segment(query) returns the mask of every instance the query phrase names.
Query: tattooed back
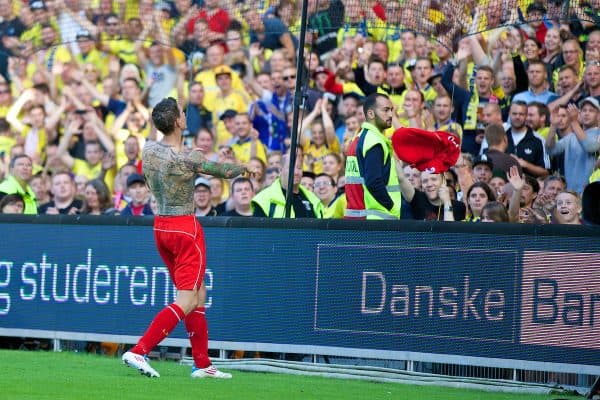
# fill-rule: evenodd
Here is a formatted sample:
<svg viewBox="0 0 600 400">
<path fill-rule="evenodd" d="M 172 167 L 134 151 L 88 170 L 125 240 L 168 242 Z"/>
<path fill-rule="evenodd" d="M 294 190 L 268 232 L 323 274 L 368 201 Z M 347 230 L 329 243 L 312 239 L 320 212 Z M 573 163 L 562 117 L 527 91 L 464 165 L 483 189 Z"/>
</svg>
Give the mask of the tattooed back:
<svg viewBox="0 0 600 400">
<path fill-rule="evenodd" d="M 194 206 L 193 199 L 195 171 L 191 169 L 186 161 L 187 154 L 176 152 L 172 147 L 159 142 L 147 142 L 142 153 L 142 160 L 143 170 L 148 186 L 158 202 L 158 215 L 186 215 L 194 213 Z"/>
</svg>

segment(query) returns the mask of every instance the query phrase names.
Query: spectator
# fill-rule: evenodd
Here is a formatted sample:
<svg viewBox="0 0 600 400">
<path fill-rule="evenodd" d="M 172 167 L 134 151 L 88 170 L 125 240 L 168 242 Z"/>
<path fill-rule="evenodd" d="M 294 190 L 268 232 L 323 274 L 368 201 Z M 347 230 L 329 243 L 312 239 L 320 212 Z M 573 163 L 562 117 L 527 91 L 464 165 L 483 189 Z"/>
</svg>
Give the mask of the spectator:
<svg viewBox="0 0 600 400">
<path fill-rule="evenodd" d="M 248 104 L 245 96 L 241 93 L 233 89 L 232 84 L 232 75 L 234 73 L 229 66 L 222 65 L 214 69 L 217 85 L 219 88 L 219 95 L 214 104 L 214 114 L 220 116 L 227 110 L 232 110 L 239 114 L 247 113 L 248 109 Z M 230 141 L 232 138 L 231 132 L 226 131 L 222 123 L 217 125 L 217 130 L 216 141 L 218 145 L 224 144 Z"/>
<path fill-rule="evenodd" d="M 197 132 L 194 138 L 194 147 L 203 155 L 206 160 L 211 161 L 217 161 L 218 157 L 217 153 L 214 152 L 214 137 L 211 131 L 204 128 L 200 128 Z"/>
<path fill-rule="evenodd" d="M 84 205 L 81 211 L 81 214 L 96 215 L 113 215 L 116 211 L 114 207 L 111 195 L 108 188 L 103 180 L 95 179 L 90 181 L 85 185 L 84 196 Z"/>
<path fill-rule="evenodd" d="M 50 214 L 55 215 L 59 214 L 68 215 L 80 214 L 83 204 L 82 200 L 76 198 L 76 189 L 73 176 L 68 172 L 64 171 L 55 173 L 51 179 L 51 187 L 52 199 L 50 202 L 40 205 L 38 209 L 38 214 Z"/>
<path fill-rule="evenodd" d="M 306 189 L 307 191 L 314 192 L 314 183 L 316 175 L 311 171 L 303 171 L 302 176 L 300 183 L 300 185 Z"/>
<path fill-rule="evenodd" d="M 415 168 L 408 165 L 407 165 L 403 168 L 403 172 L 405 176 L 413 187 L 417 190 L 421 190 L 422 189 L 421 180 L 421 171 Z"/>
<path fill-rule="evenodd" d="M 483 208 L 481 212 L 481 222 L 509 222 L 508 214 L 506 209 L 502 203 L 495 201 L 489 201 Z"/>
<path fill-rule="evenodd" d="M 486 127 L 484 132 L 486 141 L 488 145 L 487 152 L 480 159 L 490 161 L 493 171 L 501 171 L 506 175 L 512 166 L 516 166 L 521 174 L 521 167 L 515 158 L 506 153 L 508 146 L 508 137 L 501 125 L 491 124 Z M 489 183 L 489 180 L 485 183 Z"/>
<path fill-rule="evenodd" d="M 220 7 L 219 0 L 204 0 L 204 7 L 198 12 L 196 16 L 191 18 L 186 25 L 187 31 L 190 35 L 193 31 L 196 20 L 206 20 L 208 25 L 208 37 L 212 43 L 213 42 L 224 39 L 227 30 L 231 20 L 228 11 Z M 196 11 L 192 7 L 191 12 Z"/>
<path fill-rule="evenodd" d="M 559 96 L 547 89 L 548 85 L 547 78 L 548 75 L 545 63 L 536 58 L 536 59 L 528 61 L 527 74 L 529 84 L 529 88 L 527 91 L 518 93 L 513 97 L 513 102 L 524 102 L 528 104 L 535 101 L 544 104 L 548 104 Z"/>
<path fill-rule="evenodd" d="M 252 201 L 253 215 L 257 217 L 282 218 L 285 216 L 286 193 L 288 185 L 288 177 L 290 165 L 290 154 L 288 153 L 282 157 L 282 167 L 280 177 L 253 197 Z M 294 168 L 292 189 L 293 191 L 291 198 L 292 206 L 290 213 L 290 218 L 322 218 L 323 214 L 322 205 L 319 199 L 311 192 L 305 189 L 300 183 L 302 176 L 302 152 L 298 150 Z"/>
<path fill-rule="evenodd" d="M 211 195 L 211 183 L 205 178 L 199 177 L 194 181 L 195 187 L 194 193 L 195 215 L 198 216 L 217 216 L 217 210 L 211 203 L 212 198 Z"/>
<path fill-rule="evenodd" d="M 342 157 L 339 152 L 330 152 L 324 156 L 323 161 L 323 172 L 332 177 L 337 185 L 342 177 L 344 176 L 344 162 Z"/>
<path fill-rule="evenodd" d="M 51 195 L 49 189 L 51 184 L 50 180 L 48 176 L 40 173 L 30 177 L 29 184 L 31 188 L 35 195 L 36 200 L 40 204 L 48 203 L 51 199 Z"/>
<path fill-rule="evenodd" d="M 483 158 L 476 158 L 473 163 L 473 174 L 476 182 L 482 182 L 488 184 L 492 177 L 494 168 L 494 164 L 491 160 Z"/>
<path fill-rule="evenodd" d="M 600 225 L 600 182 L 591 182 L 584 190 L 582 197 L 582 218 L 585 224 L 596 225 Z"/>
<path fill-rule="evenodd" d="M 503 193 L 504 187 L 507 183 L 506 173 L 495 172 L 491 179 L 489 183 L 489 185 L 493 190 L 495 194 L 496 198 L 497 198 Z"/>
<path fill-rule="evenodd" d="M 6 117 L 11 126 L 19 133 L 24 140 L 25 152 L 37 165 L 42 165 L 46 157 L 45 151 L 47 143 L 55 138 L 54 130 L 45 123 L 46 113 L 43 105 L 32 102 L 36 99 L 36 92 L 30 89 L 23 92 L 9 110 Z M 23 123 L 18 117 L 22 109 L 29 102 L 27 113 L 29 124 Z"/>
<path fill-rule="evenodd" d="M 153 215 L 149 202 L 149 190 L 146 184 L 145 178 L 141 174 L 134 173 L 127 178 L 127 191 L 131 200 L 121 212 L 121 215 L 126 216 L 140 216 Z"/>
<path fill-rule="evenodd" d="M 416 190 L 410 183 L 403 173 L 399 173 L 400 188 L 403 196 L 410 204 L 413 218 L 419 220 L 425 220 L 462 221 L 466 215 L 466 209 L 463 203 L 455 200 L 451 200 L 448 187 L 443 181 L 442 174 L 433 174 L 423 171 L 421 174 L 422 190 Z"/>
<path fill-rule="evenodd" d="M 9 194 L 18 194 L 23 197 L 25 204 L 24 214 L 37 214 L 37 201 L 34 193 L 28 182 L 32 176 L 32 169 L 33 167 L 31 158 L 23 153 L 12 157 L 9 166 L 9 174 L 0 184 L 0 198 L 1 198 Z"/>
<path fill-rule="evenodd" d="M 78 123 L 72 121 L 68 126 L 63 137 L 60 142 L 57 151 L 56 157 L 60 158 L 64 164 L 72 170 L 75 175 L 83 175 L 90 179 L 94 179 L 100 175 L 102 171 L 102 159 L 104 155 L 104 151 L 99 141 L 89 141 L 85 142 L 85 160 L 72 157 L 67 151 L 70 142 L 77 130 Z M 109 138 L 105 134 L 103 142 L 108 148 L 108 152 L 114 154 L 114 146 Z"/>
<path fill-rule="evenodd" d="M 244 164 L 248 163 L 253 158 L 257 158 L 266 163 L 266 149 L 262 142 L 259 141 L 257 131 L 253 129 L 249 115 L 245 113 L 239 113 L 234 118 L 235 127 L 234 136 L 230 144 L 233 153 L 238 161 Z"/>
<path fill-rule="evenodd" d="M 556 207 L 556 196 L 560 193 L 566 190 L 566 182 L 563 177 L 555 175 L 550 175 L 544 179 L 542 188 L 541 188 L 539 193 L 534 202 L 534 208 L 542 210 L 549 218 Z"/>
<path fill-rule="evenodd" d="M 576 192 L 567 191 L 559 193 L 556 197 L 556 207 L 553 216 L 553 222 L 560 224 L 573 224 L 578 225 L 582 224 L 581 216 L 582 208 L 581 199 Z"/>
<path fill-rule="evenodd" d="M 249 26 L 250 43 L 259 43 L 262 48 L 273 50 L 283 48 L 286 50 L 286 56 L 291 62 L 295 61 L 296 48 L 297 46 L 296 38 L 291 35 L 287 26 L 278 18 L 273 16 L 261 17 L 255 9 L 251 5 L 246 5 L 242 10 L 244 18 Z"/>
<path fill-rule="evenodd" d="M 596 153 L 600 148 L 600 130 L 598 127 L 598 117 L 600 114 L 600 103 L 593 97 L 587 97 L 579 104 L 581 112 L 573 105 L 568 105 L 568 110 L 571 132 L 556 141 L 555 136 L 551 131 L 546 146 L 552 155 L 564 154 L 565 177 L 567 182 L 567 188 L 576 192 L 581 193 L 588 182 L 596 161 Z M 556 125 L 557 114 L 553 112 L 553 125 Z"/>
<path fill-rule="evenodd" d="M 16 193 L 14 194 L 10 194 L 3 197 L 0 201 L 0 214 L 24 214 L 25 204 L 23 197 L 20 194 Z"/>
<path fill-rule="evenodd" d="M 224 179 L 213 176 L 209 177 L 210 188 L 211 204 L 216 210 L 217 214 L 221 214 L 225 212 L 229 189 L 228 184 Z M 230 162 L 236 160 L 233 158 L 219 158 L 219 162 L 223 162 L 227 161 Z M 231 152 L 230 148 L 227 149 Z"/>
<path fill-rule="evenodd" d="M 543 139 L 534 135 L 533 130 L 525 125 L 527 113 L 527 105 L 523 102 L 517 101 L 513 101 L 510 107 L 510 127 L 507 132 L 508 140 L 508 145 L 507 152 L 515 155 L 517 160 L 525 172 L 537 176 L 543 177 L 547 176 L 550 165 L 549 159 L 545 149 Z"/>
<path fill-rule="evenodd" d="M 550 114 L 549 110 L 547 106 L 541 103 L 537 102 L 530 102 L 528 106 L 526 124 L 529 127 L 535 132 L 533 133 L 540 136 L 546 140 L 549 132 L 548 122 Z"/>
<path fill-rule="evenodd" d="M 204 88 L 201 82 L 192 82 L 189 86 L 189 98 L 186 109 L 187 136 L 196 136 L 201 129 L 206 129 L 212 133 L 213 128 L 212 113 L 203 105 L 204 97 Z"/>
<path fill-rule="evenodd" d="M 256 157 L 254 157 L 249 160 L 248 165 L 250 167 L 255 171 L 254 175 L 250 177 L 250 179 L 253 185 L 253 191 L 254 189 L 253 196 L 257 192 L 261 190 L 264 185 L 265 176 L 266 170 L 266 165 L 264 161 Z"/>
<path fill-rule="evenodd" d="M 466 196 L 467 212 L 466 221 L 471 222 L 479 222 L 482 218 L 482 213 L 483 209 L 488 202 L 495 201 L 496 197 L 488 184 L 480 180 L 472 185 L 467 192 Z"/>
<path fill-rule="evenodd" d="M 316 176 L 314 182 L 314 192 L 321 201 L 323 208 L 323 218 L 331 218 L 340 219 L 344 217 L 346 206 L 346 198 L 344 193 L 340 194 L 337 189 L 334 179 L 329 175 L 323 173 Z"/>
<path fill-rule="evenodd" d="M 327 108 L 328 101 L 326 96 L 315 104 L 315 108 L 302 120 L 302 124 L 300 130 L 301 133 L 298 141 L 303 150 L 304 158 L 304 165 L 303 169 L 318 174 L 323 173 L 323 160 L 326 154 L 333 152 L 340 152 L 340 147 L 335 132 L 333 122 Z M 322 118 L 317 119 L 318 115 Z"/>
<path fill-rule="evenodd" d="M 177 76 L 175 55 L 172 48 L 168 46 L 169 41 L 161 25 L 156 17 L 153 17 L 153 24 L 145 27 L 135 44 L 135 49 L 137 53 L 138 64 L 145 73 L 149 87 L 148 96 L 148 104 L 151 109 L 165 96 L 170 94 L 175 89 Z M 148 56 L 143 48 L 144 43 L 152 29 L 159 33 L 147 50 Z"/>
<path fill-rule="evenodd" d="M 231 197 L 233 204 L 233 209 L 232 209 L 220 215 L 226 216 L 247 217 L 253 216 L 253 211 L 251 206 L 251 202 L 255 193 L 253 184 L 250 179 L 243 177 L 235 178 L 231 185 Z"/>
</svg>

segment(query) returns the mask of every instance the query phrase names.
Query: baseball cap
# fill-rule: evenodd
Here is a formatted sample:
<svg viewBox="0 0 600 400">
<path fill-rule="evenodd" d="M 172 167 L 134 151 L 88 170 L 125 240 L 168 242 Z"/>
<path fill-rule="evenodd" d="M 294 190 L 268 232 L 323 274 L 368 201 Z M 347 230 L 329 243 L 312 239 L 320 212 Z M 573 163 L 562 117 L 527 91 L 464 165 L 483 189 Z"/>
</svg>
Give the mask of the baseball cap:
<svg viewBox="0 0 600 400">
<path fill-rule="evenodd" d="M 595 107 L 599 112 L 600 110 L 600 103 L 596 98 L 592 96 L 588 96 L 579 102 L 578 106 L 581 108 L 585 103 L 588 103 Z"/>
<path fill-rule="evenodd" d="M 85 39 L 92 40 L 92 36 L 90 32 L 86 30 L 81 30 L 76 33 L 76 40 L 81 39 Z"/>
<path fill-rule="evenodd" d="M 492 172 L 494 169 L 494 167 L 492 161 L 488 159 L 484 156 L 478 157 L 475 158 L 473 162 L 473 167 L 474 167 L 481 164 L 487 165 L 490 169 Z"/>
<path fill-rule="evenodd" d="M 210 183 L 207 179 L 202 177 L 197 177 L 199 178 L 196 178 L 194 183 L 194 187 L 197 187 L 201 185 L 207 187 L 210 191 Z"/>
<path fill-rule="evenodd" d="M 128 188 L 134 184 L 135 183 L 141 183 L 145 184 L 145 179 L 142 175 L 135 173 L 133 174 L 131 174 L 127 179 L 127 186 Z"/>
<path fill-rule="evenodd" d="M 225 65 L 222 65 L 215 67 L 214 71 L 215 75 L 216 76 L 226 74 L 232 75 L 232 70 L 229 66 Z"/>
<path fill-rule="evenodd" d="M 224 120 L 226 118 L 231 118 L 235 117 L 238 113 L 234 110 L 231 109 L 227 109 L 221 114 L 219 118 L 220 120 Z"/>
<path fill-rule="evenodd" d="M 30 10 L 41 10 L 46 9 L 46 7 L 43 1 L 38 0 L 36 1 L 31 2 L 29 6 Z"/>
</svg>

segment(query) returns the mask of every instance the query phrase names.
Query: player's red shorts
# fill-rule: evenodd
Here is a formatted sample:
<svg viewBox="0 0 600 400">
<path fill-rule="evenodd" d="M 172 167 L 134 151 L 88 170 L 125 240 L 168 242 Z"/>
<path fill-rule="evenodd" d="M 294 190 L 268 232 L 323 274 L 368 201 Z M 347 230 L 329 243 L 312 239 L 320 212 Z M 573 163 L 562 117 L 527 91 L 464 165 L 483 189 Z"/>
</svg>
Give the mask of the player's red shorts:
<svg viewBox="0 0 600 400">
<path fill-rule="evenodd" d="M 177 290 L 195 290 L 200 288 L 204 276 L 206 265 L 206 252 L 204 234 L 201 226 L 194 215 L 187 215 L 183 216 L 155 216 L 154 223 L 154 235 L 158 250 L 169 271 L 172 280 Z"/>
</svg>

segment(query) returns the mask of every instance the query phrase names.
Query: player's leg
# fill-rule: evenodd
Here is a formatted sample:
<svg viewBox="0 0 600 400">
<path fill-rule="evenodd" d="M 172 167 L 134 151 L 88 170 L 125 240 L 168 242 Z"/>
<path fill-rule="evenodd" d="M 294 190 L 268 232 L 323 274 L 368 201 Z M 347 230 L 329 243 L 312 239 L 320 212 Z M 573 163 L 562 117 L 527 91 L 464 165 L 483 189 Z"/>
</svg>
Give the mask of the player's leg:
<svg viewBox="0 0 600 400">
<path fill-rule="evenodd" d="M 159 375 L 149 364 L 146 359 L 147 354 L 165 338 L 169 335 L 179 322 L 184 319 L 186 314 L 196 308 L 198 299 L 195 281 L 200 273 L 196 268 L 190 274 L 185 262 L 189 257 L 184 249 L 193 244 L 193 237 L 181 233 L 186 227 L 170 227 L 171 221 L 160 220 L 158 216 L 155 222 L 155 239 L 159 253 L 169 270 L 172 279 L 178 289 L 177 300 L 173 303 L 168 305 L 158 312 L 143 335 L 135 346 L 123 355 L 122 359 L 125 364 L 137 369 L 143 374 L 150 377 L 158 377 Z"/>
<path fill-rule="evenodd" d="M 198 307 L 186 316 L 185 323 L 192 349 L 192 354 L 194 361 L 194 365 L 191 376 L 194 378 L 206 378 L 229 379 L 233 376 L 229 373 L 225 373 L 213 366 L 208 355 L 208 330 L 204 305 L 206 301 L 206 289 L 204 281 L 198 293 Z"/>
</svg>

